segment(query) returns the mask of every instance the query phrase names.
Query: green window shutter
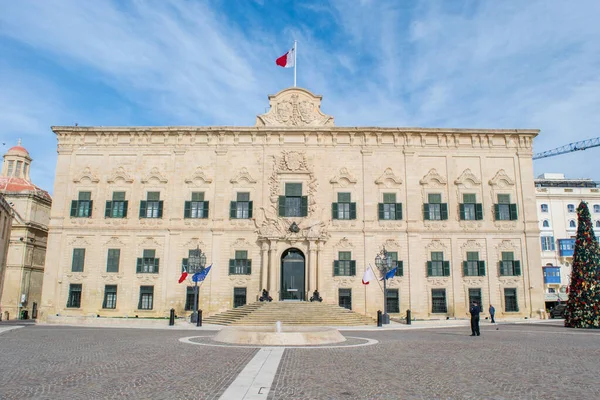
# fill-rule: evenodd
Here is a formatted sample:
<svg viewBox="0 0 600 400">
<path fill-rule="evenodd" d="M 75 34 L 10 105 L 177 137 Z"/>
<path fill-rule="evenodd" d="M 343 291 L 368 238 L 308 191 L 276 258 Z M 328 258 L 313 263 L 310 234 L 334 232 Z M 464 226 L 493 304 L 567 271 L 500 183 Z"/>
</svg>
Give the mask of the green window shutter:
<svg viewBox="0 0 600 400">
<path fill-rule="evenodd" d="M 425 203 L 423 208 L 424 212 L 424 220 L 428 220 L 430 219 L 429 210 L 429 204 Z"/>
<path fill-rule="evenodd" d="M 465 208 L 463 203 L 460 203 L 459 206 L 460 220 L 465 220 Z"/>
<path fill-rule="evenodd" d="M 229 262 L 229 273 L 230 275 L 235 273 L 235 259 L 230 259 Z"/>
<path fill-rule="evenodd" d="M 350 203 L 350 218 L 351 220 L 355 220 L 356 218 L 356 203 Z"/>
<path fill-rule="evenodd" d="M 517 220 L 518 218 L 517 208 L 517 204 L 509 204 L 509 208 L 510 220 Z"/>
<path fill-rule="evenodd" d="M 139 217 L 141 218 L 145 218 L 146 216 L 146 214 L 147 202 L 142 200 L 143 201 L 140 201 Z"/>
<path fill-rule="evenodd" d="M 184 218 L 190 218 L 191 216 L 191 201 L 185 201 L 184 208 Z"/>
<path fill-rule="evenodd" d="M 237 213 L 237 202 L 235 201 L 231 201 L 230 204 L 230 218 L 232 219 L 236 219 Z"/>
<path fill-rule="evenodd" d="M 106 201 L 105 216 L 105 218 L 109 218 L 111 216 L 112 208 L 112 201 Z"/>
<path fill-rule="evenodd" d="M 432 276 L 432 263 L 431 261 L 427 261 L 427 276 Z"/>
<path fill-rule="evenodd" d="M 402 220 L 403 216 L 402 207 L 402 203 L 396 203 L 395 206 L 395 212 L 396 220 Z"/>
<path fill-rule="evenodd" d="M 450 262 L 448 261 L 444 261 L 442 262 L 443 272 L 443 276 L 450 276 Z"/>
<path fill-rule="evenodd" d="M 333 220 L 337 220 L 338 218 L 338 203 L 332 203 L 332 218 Z"/>
<path fill-rule="evenodd" d="M 384 218 L 384 204 L 382 203 L 378 203 L 378 212 L 379 220 L 383 220 Z"/>
<path fill-rule="evenodd" d="M 504 276 L 506 275 L 506 271 L 504 267 L 504 262 L 500 261 L 499 266 L 500 272 L 500 276 Z"/>
<path fill-rule="evenodd" d="M 252 260 L 247 260 L 247 267 L 246 274 L 250 275 L 251 273 Z"/>
<path fill-rule="evenodd" d="M 161 200 L 158 205 L 159 206 L 158 209 L 157 217 L 160 218 L 162 218 L 163 214 L 163 201 Z"/>
<path fill-rule="evenodd" d="M 279 196 L 279 204 L 278 211 L 279 211 L 278 215 L 281 216 L 285 216 L 286 214 L 285 207 L 286 201 L 286 197 L 284 196 Z"/>
<path fill-rule="evenodd" d="M 334 276 L 339 276 L 339 262 L 338 260 L 334 260 L 334 270 L 333 272 Z"/>
<path fill-rule="evenodd" d="M 514 271 L 515 275 L 520 276 L 521 274 L 521 268 L 520 261 L 514 261 L 513 263 L 514 267 Z"/>
<path fill-rule="evenodd" d="M 468 261 L 463 261 L 463 275 L 465 276 L 469 276 L 468 271 Z"/>
<path fill-rule="evenodd" d="M 351 260 L 350 263 L 350 274 L 351 276 L 355 276 L 356 274 L 356 262 L 355 260 Z"/>
<path fill-rule="evenodd" d="M 209 201 L 204 201 L 204 213 L 202 217 L 203 218 L 208 218 L 209 214 Z"/>
<path fill-rule="evenodd" d="M 140 292 L 139 296 L 138 309 L 141 309 L 142 307 L 142 293 Z"/>
<path fill-rule="evenodd" d="M 156 258 L 154 260 L 154 273 L 159 273 L 159 260 L 160 259 Z"/>
<path fill-rule="evenodd" d="M 143 268 L 143 258 L 137 258 L 137 264 L 136 271 L 137 273 L 141 273 Z"/>
<path fill-rule="evenodd" d="M 476 220 L 483 220 L 483 208 L 481 203 L 476 203 L 475 206 L 475 214 Z"/>
<path fill-rule="evenodd" d="M 480 276 L 484 276 L 486 275 L 485 266 L 485 261 L 478 261 L 478 275 Z"/>
<path fill-rule="evenodd" d="M 306 217 L 308 214 L 308 197 L 306 196 L 302 196 L 301 199 L 301 215 L 302 217 Z"/>
<path fill-rule="evenodd" d="M 400 277 L 404 275 L 403 272 L 403 261 L 398 261 L 397 264 L 397 270 L 395 276 L 400 276 Z"/>
<path fill-rule="evenodd" d="M 248 203 L 248 218 L 252 218 L 253 216 L 253 203 L 254 202 L 250 201 Z"/>
<path fill-rule="evenodd" d="M 499 208 L 500 210 L 499 204 L 494 204 L 494 209 L 495 217 L 494 217 L 496 221 L 499 220 L 500 213 Z"/>
<path fill-rule="evenodd" d="M 93 206 L 93 202 L 91 199 L 89 202 L 89 212 L 88 217 L 92 217 Z"/>
<path fill-rule="evenodd" d="M 440 207 L 441 211 L 441 220 L 447 220 L 448 218 L 448 207 L 447 203 L 442 203 Z"/>
<path fill-rule="evenodd" d="M 78 201 L 76 200 L 72 200 L 71 205 L 71 210 L 70 215 L 71 217 L 75 217 L 77 215 L 77 211 Z"/>
<path fill-rule="evenodd" d="M 128 203 L 128 201 L 124 201 L 123 216 L 125 218 L 127 217 Z"/>
</svg>

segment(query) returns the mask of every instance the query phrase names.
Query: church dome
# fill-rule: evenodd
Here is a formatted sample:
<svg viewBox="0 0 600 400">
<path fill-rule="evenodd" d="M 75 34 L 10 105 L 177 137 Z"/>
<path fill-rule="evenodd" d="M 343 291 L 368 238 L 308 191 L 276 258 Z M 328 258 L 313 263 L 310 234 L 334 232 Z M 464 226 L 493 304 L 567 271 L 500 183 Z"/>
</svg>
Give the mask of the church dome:
<svg viewBox="0 0 600 400">
<path fill-rule="evenodd" d="M 14 146 L 8 150 L 6 154 L 9 155 L 20 155 L 29 156 L 29 152 L 23 147 L 19 145 L 15 146 Z"/>
</svg>

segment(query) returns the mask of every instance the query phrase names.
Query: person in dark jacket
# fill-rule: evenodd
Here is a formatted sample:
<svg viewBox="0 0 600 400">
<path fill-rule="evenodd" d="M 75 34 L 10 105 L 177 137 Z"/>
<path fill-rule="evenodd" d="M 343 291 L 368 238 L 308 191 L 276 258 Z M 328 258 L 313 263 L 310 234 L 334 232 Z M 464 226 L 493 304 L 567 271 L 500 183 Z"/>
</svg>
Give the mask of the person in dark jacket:
<svg viewBox="0 0 600 400">
<path fill-rule="evenodd" d="M 489 312 L 491 320 L 491 323 L 495 323 L 495 308 L 490 304 L 489 308 Z"/>
<path fill-rule="evenodd" d="M 480 336 L 480 331 L 479 324 L 481 308 L 474 300 L 470 309 L 471 319 L 471 326 L 472 334 L 469 336 Z"/>
</svg>

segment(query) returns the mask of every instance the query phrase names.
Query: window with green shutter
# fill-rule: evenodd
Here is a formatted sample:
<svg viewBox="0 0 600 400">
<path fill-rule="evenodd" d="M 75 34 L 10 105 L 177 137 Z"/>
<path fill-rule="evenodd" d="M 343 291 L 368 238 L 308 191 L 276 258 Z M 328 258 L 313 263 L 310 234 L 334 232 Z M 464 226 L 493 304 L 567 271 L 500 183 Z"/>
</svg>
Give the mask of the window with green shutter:
<svg viewBox="0 0 600 400">
<path fill-rule="evenodd" d="M 252 218 L 252 211 L 253 205 L 251 200 L 250 202 L 250 193 L 246 192 L 238 192 L 236 197 L 236 201 L 232 201 L 230 204 L 230 219 L 248 219 Z"/>
<path fill-rule="evenodd" d="M 120 253 L 120 249 L 108 249 L 107 260 L 107 267 L 106 272 L 119 272 Z"/>
<path fill-rule="evenodd" d="M 338 260 L 334 260 L 334 276 L 356 276 L 356 261 L 352 259 L 351 252 L 346 251 L 342 251 L 338 253 Z"/>
<path fill-rule="evenodd" d="M 402 203 L 396 203 L 396 193 L 383 193 L 383 203 L 378 203 L 378 212 L 379 220 L 402 220 Z"/>
<path fill-rule="evenodd" d="M 66 307 L 71 308 L 80 308 L 81 306 L 82 288 L 82 284 L 70 284 L 69 287 L 69 291 L 68 296 L 67 303 Z"/>
<path fill-rule="evenodd" d="M 520 261 L 514 260 L 514 252 L 502 252 L 502 260 L 500 263 L 500 275 L 507 276 L 517 276 L 521 275 L 521 270 Z"/>
<path fill-rule="evenodd" d="M 137 273 L 159 273 L 159 259 L 155 257 L 155 250 L 145 249 L 143 252 L 143 257 L 137 259 L 137 263 L 136 270 Z"/>
<path fill-rule="evenodd" d="M 464 193 L 463 196 L 463 201 L 460 205 L 459 203 L 460 220 L 483 220 L 483 209 L 482 204 L 476 202 L 476 194 L 468 194 Z"/>
<path fill-rule="evenodd" d="M 446 293 L 446 289 L 432 289 L 431 293 L 432 295 L 432 313 L 447 313 Z"/>
<path fill-rule="evenodd" d="M 485 262 L 480 260 L 479 259 L 479 252 L 467 252 L 467 260 L 463 262 L 463 272 L 464 276 L 485 276 Z"/>
<path fill-rule="evenodd" d="M 390 313 L 398 313 L 400 312 L 399 301 L 399 290 L 397 289 L 387 289 L 386 296 L 386 300 L 387 312 Z"/>
<path fill-rule="evenodd" d="M 184 206 L 184 218 L 200 219 L 204 219 L 208 218 L 209 210 L 209 202 L 205 200 L 205 196 L 204 192 L 192 192 L 191 197 L 191 201 L 185 201 Z"/>
<path fill-rule="evenodd" d="M 85 256 L 85 248 L 75 248 L 74 250 L 73 248 L 72 267 L 72 272 L 83 272 L 84 268 Z"/>
<path fill-rule="evenodd" d="M 351 220 L 356 219 L 356 203 L 351 203 L 351 193 L 347 193 L 338 193 L 338 203 L 332 203 L 332 218 L 340 220 Z"/>
<path fill-rule="evenodd" d="M 510 198 L 510 194 L 498 194 L 497 199 L 498 203 L 494 205 L 495 211 L 495 216 L 496 220 L 518 220 L 517 204 L 511 203 Z"/>
<path fill-rule="evenodd" d="M 92 216 L 92 210 L 93 202 L 91 199 L 91 192 L 84 191 L 78 193 L 78 200 L 73 200 L 71 203 L 71 209 L 70 216 L 77 218 L 88 218 Z"/>
<path fill-rule="evenodd" d="M 431 261 L 427 261 L 427 266 L 428 276 L 450 276 L 450 266 L 448 261 L 444 261 L 443 256 L 443 252 L 431 252 Z"/>
<path fill-rule="evenodd" d="M 154 286 L 140 286 L 140 294 L 138 306 L 138 309 L 143 310 L 153 310 L 153 300 Z"/>
<path fill-rule="evenodd" d="M 439 193 L 428 193 L 428 203 L 424 204 L 424 220 L 448 220 L 448 212 L 447 203 L 442 203 L 442 195 Z"/>
<path fill-rule="evenodd" d="M 229 260 L 229 271 L 230 275 L 251 275 L 251 261 L 248 257 L 248 252 L 245 250 L 235 250 L 235 258 Z"/>
<path fill-rule="evenodd" d="M 104 297 L 103 304 L 102 308 L 107 309 L 114 309 L 116 308 L 117 296 L 117 285 L 105 285 Z"/>
<path fill-rule="evenodd" d="M 395 277 L 399 277 L 403 276 L 403 262 L 398 260 L 398 253 L 396 252 L 392 252 L 388 251 L 387 253 L 391 258 L 393 262 L 391 268 L 393 268 L 397 267 L 397 269 L 394 275 Z"/>
<path fill-rule="evenodd" d="M 288 217 L 305 217 L 308 213 L 308 201 L 307 196 L 302 196 L 302 183 L 285 183 L 285 196 L 279 196 L 279 216 Z"/>
<path fill-rule="evenodd" d="M 504 291 L 505 308 L 505 312 L 518 312 L 519 310 L 517 298 L 517 292 L 516 288 L 505 288 Z"/>
<path fill-rule="evenodd" d="M 147 192 L 147 196 L 145 201 L 140 201 L 140 218 L 162 218 L 163 212 L 163 202 L 160 198 L 160 192 Z"/>
<path fill-rule="evenodd" d="M 120 192 L 113 192 L 112 199 L 111 201 L 106 201 L 105 218 L 126 218 L 127 216 L 128 201 L 125 200 L 125 192 L 118 191 Z"/>
</svg>

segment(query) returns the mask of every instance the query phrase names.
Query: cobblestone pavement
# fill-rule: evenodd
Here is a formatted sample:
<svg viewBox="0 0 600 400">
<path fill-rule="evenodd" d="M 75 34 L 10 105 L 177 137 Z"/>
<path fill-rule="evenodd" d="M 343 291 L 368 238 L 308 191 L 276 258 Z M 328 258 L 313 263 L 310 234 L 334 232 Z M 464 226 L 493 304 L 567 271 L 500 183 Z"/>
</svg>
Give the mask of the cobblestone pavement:
<svg viewBox="0 0 600 400">
<path fill-rule="evenodd" d="M 564 329 L 558 322 L 554 324 L 526 324 L 494 326 L 482 322 L 482 337 L 470 337 L 469 327 L 376 332 L 368 331 L 342 332 L 347 336 L 378 339 L 380 343 L 366 347 L 322 349 L 286 349 L 269 393 L 269 399 L 600 399 L 600 382 L 597 378 L 600 356 L 600 331 Z M 178 342 L 181 337 L 212 335 L 216 332 L 36 326 L 28 326 L 0 334 L 0 399 L 102 399 L 106 398 L 153 399 L 214 399 L 220 396 L 257 352 L 256 348 L 236 348 L 199 346 Z"/>
</svg>

